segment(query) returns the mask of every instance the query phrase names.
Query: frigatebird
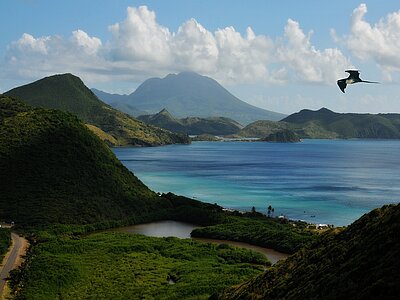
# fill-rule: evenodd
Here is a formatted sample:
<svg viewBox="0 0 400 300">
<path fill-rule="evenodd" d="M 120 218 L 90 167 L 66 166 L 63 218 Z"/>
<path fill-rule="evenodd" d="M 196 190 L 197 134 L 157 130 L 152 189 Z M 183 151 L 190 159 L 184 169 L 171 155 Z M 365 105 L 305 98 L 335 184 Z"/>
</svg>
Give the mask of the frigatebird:
<svg viewBox="0 0 400 300">
<path fill-rule="evenodd" d="M 340 89 L 343 93 L 345 93 L 345 89 L 348 84 L 352 84 L 360 82 L 369 83 L 378 83 L 380 82 L 366 81 L 360 79 L 359 74 L 360 74 L 358 70 L 346 70 L 345 72 L 349 73 L 349 76 L 346 78 L 341 79 L 337 80 L 337 83 Z"/>
</svg>

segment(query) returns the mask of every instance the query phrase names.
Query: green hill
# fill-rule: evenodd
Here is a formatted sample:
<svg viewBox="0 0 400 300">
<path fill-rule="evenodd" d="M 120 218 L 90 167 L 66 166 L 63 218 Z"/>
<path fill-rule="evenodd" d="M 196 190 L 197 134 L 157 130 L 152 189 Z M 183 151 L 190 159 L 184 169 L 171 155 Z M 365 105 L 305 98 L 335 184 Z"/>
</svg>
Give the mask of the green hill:
<svg viewBox="0 0 400 300">
<path fill-rule="evenodd" d="M 249 124 L 239 131 L 237 134 L 242 137 L 253 138 L 260 138 L 265 137 L 271 134 L 278 132 L 282 130 L 288 129 L 289 125 L 287 123 L 283 122 L 279 122 L 264 120 L 260 120 Z"/>
<path fill-rule="evenodd" d="M 338 138 L 367 138 L 390 139 L 396 139 L 400 138 L 400 114 L 367 114 L 345 113 L 337 113 L 322 107 L 321 109 L 316 111 L 308 110 L 302 110 L 283 119 L 282 121 L 290 123 L 293 127 L 300 128 L 298 127 L 306 128 L 312 126 L 321 128 L 323 130 L 336 134 Z"/>
<path fill-rule="evenodd" d="M 298 142 L 302 141 L 300 139 L 295 132 L 291 131 L 293 130 L 284 129 L 284 130 L 269 134 L 268 136 L 263 138 L 259 139 L 259 141 L 273 142 L 284 143 L 291 143 Z"/>
<path fill-rule="evenodd" d="M 93 125 L 114 137 L 117 141 L 117 145 L 143 145 L 147 146 L 180 143 L 189 143 L 188 137 L 184 135 L 169 132 L 166 130 L 147 125 L 115 109 L 99 100 L 92 91 L 85 86 L 81 79 L 71 74 L 64 74 L 51 76 L 23 86 L 15 88 L 5 93 L 5 95 L 14 97 L 22 100 L 28 104 L 35 107 L 51 108 L 69 112 L 74 114 L 86 123 Z"/>
<path fill-rule="evenodd" d="M 271 134 L 287 129 L 294 131 L 300 138 L 322 138 L 326 139 L 345 138 L 397 139 L 400 138 L 400 114 L 367 114 L 345 113 L 337 113 L 322 107 L 321 109 L 316 111 L 308 110 L 302 110 L 287 117 L 278 122 L 261 120 L 249 124 L 236 134 L 241 137 L 255 137 L 262 138 Z"/>
<path fill-rule="evenodd" d="M 223 135 L 232 134 L 237 132 L 244 126 L 231 119 L 223 117 L 212 117 L 206 118 L 190 117 L 178 119 L 173 116 L 165 109 L 156 114 L 139 116 L 138 119 L 146 123 L 166 129 L 174 132 L 178 132 L 193 135 L 207 134 L 216 135 Z"/>
<path fill-rule="evenodd" d="M 41 108 L 31 109 L 26 105 L 8 97 L 0 96 L 0 220 L 13 221 L 19 225 L 42 225 L 53 223 L 85 224 L 105 221 L 138 218 L 150 214 L 166 205 L 164 201 L 148 188 L 119 162 L 111 150 L 80 121 L 70 113 Z"/>
<path fill-rule="evenodd" d="M 376 209 L 365 215 L 343 230 L 331 231 L 321 235 L 316 241 L 297 252 L 286 260 L 268 269 L 265 273 L 227 291 L 219 299 L 397 299 L 400 294 L 400 240 L 399 236 L 400 228 L 400 204 L 396 205 L 385 206 L 380 209 Z"/>
<path fill-rule="evenodd" d="M 286 115 L 255 107 L 239 99 L 233 95 L 223 87 L 216 81 L 211 78 L 191 72 L 183 72 L 178 74 L 170 74 L 163 78 L 151 78 L 142 83 L 131 95 L 120 95 L 119 99 L 114 95 L 99 93 L 95 89 L 94 91 L 100 99 L 110 99 L 114 105 L 117 103 L 123 103 L 132 105 L 137 109 L 146 111 L 150 114 L 154 114 L 165 108 L 175 116 L 182 118 L 189 116 L 205 118 L 219 116 L 230 118 L 243 124 L 247 124 L 254 121 L 262 119 L 273 120 L 281 120 Z"/>
</svg>

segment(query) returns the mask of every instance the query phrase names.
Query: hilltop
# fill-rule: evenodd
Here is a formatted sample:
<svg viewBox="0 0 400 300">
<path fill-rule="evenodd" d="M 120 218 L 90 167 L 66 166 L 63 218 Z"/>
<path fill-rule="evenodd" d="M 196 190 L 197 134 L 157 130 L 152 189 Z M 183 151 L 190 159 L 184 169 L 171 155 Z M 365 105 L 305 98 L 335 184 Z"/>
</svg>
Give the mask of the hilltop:
<svg viewBox="0 0 400 300">
<path fill-rule="evenodd" d="M 400 229 L 400 204 L 376 209 L 365 215 L 343 230 L 330 231 L 322 235 L 314 242 L 297 252 L 286 260 L 270 268 L 263 274 L 228 290 L 218 299 L 397 299 L 400 292 L 400 259 L 400 241 L 398 233 Z"/>
<path fill-rule="evenodd" d="M 145 146 L 160 145 L 178 143 L 189 143 L 188 137 L 184 135 L 169 132 L 169 131 L 152 126 L 147 125 L 126 114 L 119 111 L 99 100 L 93 92 L 85 86 L 81 79 L 71 74 L 63 74 L 61 75 L 55 75 L 41 79 L 32 83 L 12 89 L 4 94 L 5 95 L 17 98 L 34 107 L 39 107 L 57 109 L 71 113 L 77 116 L 86 123 L 99 128 L 102 131 L 110 135 L 117 141 L 117 145 L 138 145 Z M 113 139 L 107 139 L 110 143 Z M 97 133 L 100 131 L 96 130 L 93 132 Z"/>
<path fill-rule="evenodd" d="M 207 134 L 216 135 L 223 135 L 232 134 L 238 132 L 243 126 L 237 122 L 231 119 L 223 117 L 211 117 L 207 118 L 189 117 L 180 119 L 176 118 L 165 109 L 156 114 L 139 116 L 138 119 L 146 123 L 172 131 L 193 135 Z"/>
<path fill-rule="evenodd" d="M 56 110 L 38 108 L 34 109 L 10 97 L 0 96 L 0 220 L 14 221 L 19 225 L 45 225 L 50 223 L 81 224 L 143 217 L 166 206 L 166 202 L 162 200 L 121 164 L 109 148 L 76 117 L 71 114 Z"/>
<path fill-rule="evenodd" d="M 182 118 L 189 116 L 199 117 L 203 118 L 220 116 L 230 118 L 237 121 L 242 124 L 247 124 L 254 121 L 262 119 L 273 120 L 281 120 L 285 115 L 256 107 L 244 102 L 233 95 L 218 83 L 214 79 L 191 72 L 183 72 L 178 74 L 170 74 L 163 78 L 151 78 L 143 82 L 134 92 L 129 95 L 121 95 L 119 99 L 114 95 L 112 96 L 94 91 L 101 99 L 110 99 L 114 105 L 119 105 L 122 103 L 132 105 L 137 109 L 146 111 L 150 114 L 154 114 L 165 108 L 175 116 Z"/>
</svg>

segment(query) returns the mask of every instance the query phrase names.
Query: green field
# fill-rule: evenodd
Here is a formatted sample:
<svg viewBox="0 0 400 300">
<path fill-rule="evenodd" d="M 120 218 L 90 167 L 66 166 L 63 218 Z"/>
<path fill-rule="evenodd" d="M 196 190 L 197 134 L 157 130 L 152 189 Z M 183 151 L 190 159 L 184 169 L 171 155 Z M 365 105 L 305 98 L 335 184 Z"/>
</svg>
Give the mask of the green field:
<svg viewBox="0 0 400 300">
<path fill-rule="evenodd" d="M 82 237 L 54 237 L 35 246 L 29 255 L 26 267 L 23 271 L 14 273 L 14 286 L 24 287 L 18 297 L 22 299 L 182 299 L 205 299 L 227 287 L 241 282 L 262 272 L 263 268 L 270 264 L 263 255 L 249 250 L 228 246 L 197 242 L 189 239 L 165 238 L 154 238 L 130 234 L 106 232 L 92 234 Z"/>
</svg>

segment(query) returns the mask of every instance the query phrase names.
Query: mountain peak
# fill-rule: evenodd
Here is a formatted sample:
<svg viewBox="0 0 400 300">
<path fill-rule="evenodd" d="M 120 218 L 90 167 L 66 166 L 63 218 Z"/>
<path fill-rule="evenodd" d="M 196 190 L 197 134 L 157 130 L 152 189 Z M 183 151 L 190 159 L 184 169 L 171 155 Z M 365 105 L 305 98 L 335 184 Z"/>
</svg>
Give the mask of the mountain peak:
<svg viewBox="0 0 400 300">
<path fill-rule="evenodd" d="M 163 78 L 151 78 L 142 83 L 133 93 L 129 95 L 129 99 L 124 99 L 125 102 L 129 101 L 137 108 L 152 114 L 159 112 L 162 108 L 167 107 L 170 113 L 179 118 L 190 116 L 205 118 L 217 116 L 227 117 L 237 121 L 242 124 L 247 124 L 253 121 L 262 119 L 275 120 L 281 120 L 285 115 L 268 111 L 251 105 L 240 100 L 223 87 L 215 80 L 209 77 L 198 74 L 199 73 L 185 71 L 177 74 L 170 74 Z"/>
<path fill-rule="evenodd" d="M 157 114 L 170 114 L 166 108 L 164 108 Z"/>
<path fill-rule="evenodd" d="M 316 112 L 323 113 L 335 113 L 333 111 L 328 109 L 324 107 L 322 107 L 322 108 L 316 111 Z"/>
</svg>

